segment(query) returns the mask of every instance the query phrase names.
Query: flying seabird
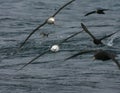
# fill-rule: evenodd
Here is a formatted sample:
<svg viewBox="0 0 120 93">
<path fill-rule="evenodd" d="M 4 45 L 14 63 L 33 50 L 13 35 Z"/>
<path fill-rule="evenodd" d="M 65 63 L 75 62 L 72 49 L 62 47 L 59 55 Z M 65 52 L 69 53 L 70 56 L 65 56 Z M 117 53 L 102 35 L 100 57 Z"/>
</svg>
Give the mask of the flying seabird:
<svg viewBox="0 0 120 93">
<path fill-rule="evenodd" d="M 50 33 L 41 32 L 40 35 L 42 35 L 42 37 L 48 37 Z"/>
<path fill-rule="evenodd" d="M 103 37 L 99 39 L 96 38 L 87 28 L 82 22 L 81 25 L 84 31 L 89 34 L 92 38 L 93 39 L 93 43 L 97 45 L 102 44 L 104 45 L 102 41 L 102 40 L 107 38 L 113 35 L 119 31 L 117 31 Z"/>
<path fill-rule="evenodd" d="M 111 59 L 112 61 L 113 59 L 113 63 L 114 61 L 120 70 L 120 64 L 115 58 L 117 55 L 116 54 L 109 51 L 101 50 L 97 51 L 94 55 L 94 59 L 99 60 L 106 61 Z"/>
<path fill-rule="evenodd" d="M 71 1 L 67 3 L 61 7 L 51 16 L 47 19 L 41 24 L 32 31 L 23 42 L 18 49 L 18 50 L 22 48 L 26 42 L 31 36 L 33 34 L 40 28 L 46 24 L 54 24 L 55 22 L 55 16 L 65 7 L 74 1 L 76 0 L 71 0 Z"/>
<path fill-rule="evenodd" d="M 106 9 L 98 8 L 97 10 L 89 12 L 83 16 L 88 16 L 88 15 L 97 13 L 98 14 L 105 14 L 105 12 L 103 12 L 108 10 L 110 9 Z"/>
<path fill-rule="evenodd" d="M 113 60 L 113 63 L 114 61 L 120 70 L 120 64 L 115 58 L 117 55 L 114 53 L 109 51 L 98 49 L 100 50 L 84 50 L 77 53 L 63 60 L 66 61 L 79 55 L 86 54 L 87 53 L 94 52 L 95 54 L 94 55 L 94 59 L 99 60 L 105 61 L 109 60 Z"/>
<path fill-rule="evenodd" d="M 23 69 L 25 67 L 30 64 L 37 59 L 42 56 L 49 52 L 58 52 L 60 49 L 60 45 L 65 42 L 69 39 L 81 33 L 82 32 L 83 32 L 83 30 L 75 33 L 64 39 L 57 44 L 51 46 L 49 50 L 49 48 L 47 49 L 45 50 L 47 51 L 45 51 L 34 58 L 30 61 L 24 65 L 19 69 L 18 70 L 18 71 Z"/>
</svg>

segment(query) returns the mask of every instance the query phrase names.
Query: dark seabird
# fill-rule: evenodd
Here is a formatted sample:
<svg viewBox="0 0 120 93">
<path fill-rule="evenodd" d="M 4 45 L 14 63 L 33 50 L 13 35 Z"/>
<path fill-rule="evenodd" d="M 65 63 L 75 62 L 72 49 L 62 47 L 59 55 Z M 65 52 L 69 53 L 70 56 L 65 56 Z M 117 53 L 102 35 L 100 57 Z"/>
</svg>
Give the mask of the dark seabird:
<svg viewBox="0 0 120 93">
<path fill-rule="evenodd" d="M 97 13 L 98 14 L 105 14 L 104 10 L 105 11 L 110 10 L 108 9 L 102 9 L 100 8 L 94 11 L 92 11 L 84 15 L 84 16 L 88 16 L 88 15 Z"/>
<path fill-rule="evenodd" d="M 92 38 L 93 39 L 93 43 L 97 45 L 102 44 L 104 45 L 102 41 L 102 40 L 107 38 L 113 35 L 119 31 L 117 31 L 103 37 L 99 39 L 98 39 L 92 34 L 91 33 L 83 23 L 81 23 L 81 25 L 84 31 L 89 34 Z"/>
<path fill-rule="evenodd" d="M 109 51 L 102 50 L 99 50 L 94 54 L 94 58 L 97 60 L 107 61 L 108 60 L 113 60 L 113 63 L 114 61 L 120 70 L 120 64 L 115 58 L 117 55 L 116 54 Z"/>
<path fill-rule="evenodd" d="M 48 37 L 50 33 L 47 33 L 43 32 L 39 34 L 43 36 L 41 37 Z"/>
<path fill-rule="evenodd" d="M 99 60 L 105 61 L 110 60 L 112 59 L 113 61 L 113 63 L 114 61 L 120 70 L 120 64 L 115 58 L 117 55 L 114 53 L 109 51 L 101 50 L 84 50 L 82 51 L 81 51 L 65 59 L 64 61 L 68 60 L 77 56 L 80 55 L 87 53 L 94 52 L 95 54 L 94 55 L 94 59 Z"/>
<path fill-rule="evenodd" d="M 45 51 L 34 58 L 30 61 L 24 65 L 19 69 L 18 70 L 18 71 L 23 69 L 25 67 L 30 64 L 37 59 L 42 56 L 49 52 L 58 52 L 60 49 L 59 45 L 60 47 L 60 45 L 68 40 L 73 37 L 81 33 L 82 32 L 84 31 L 80 31 L 78 32 L 77 32 L 64 39 L 57 44 L 56 44 L 52 46 L 51 47 L 50 49 L 46 49 L 46 51 Z"/>
<path fill-rule="evenodd" d="M 26 42 L 31 36 L 31 35 L 35 33 L 38 29 L 46 24 L 54 24 L 55 22 L 55 17 L 61 10 L 74 1 L 76 0 L 71 0 L 71 1 L 67 3 L 60 8 L 51 16 L 47 19 L 41 24 L 37 27 L 31 32 L 20 46 L 18 50 L 22 48 Z"/>
</svg>

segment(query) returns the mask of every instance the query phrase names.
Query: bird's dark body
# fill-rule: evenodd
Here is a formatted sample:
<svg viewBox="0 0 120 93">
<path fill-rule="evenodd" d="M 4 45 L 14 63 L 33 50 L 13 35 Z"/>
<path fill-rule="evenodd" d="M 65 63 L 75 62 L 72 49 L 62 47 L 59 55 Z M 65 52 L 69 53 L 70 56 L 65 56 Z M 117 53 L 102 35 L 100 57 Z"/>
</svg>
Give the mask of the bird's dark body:
<svg viewBox="0 0 120 93">
<path fill-rule="evenodd" d="M 95 59 L 104 61 L 109 60 L 116 57 L 117 56 L 113 53 L 106 51 L 101 50 L 97 51 L 94 55 Z"/>
<path fill-rule="evenodd" d="M 94 44 L 99 45 L 99 44 L 103 44 L 101 40 L 97 39 L 95 39 L 93 40 Z"/>
</svg>

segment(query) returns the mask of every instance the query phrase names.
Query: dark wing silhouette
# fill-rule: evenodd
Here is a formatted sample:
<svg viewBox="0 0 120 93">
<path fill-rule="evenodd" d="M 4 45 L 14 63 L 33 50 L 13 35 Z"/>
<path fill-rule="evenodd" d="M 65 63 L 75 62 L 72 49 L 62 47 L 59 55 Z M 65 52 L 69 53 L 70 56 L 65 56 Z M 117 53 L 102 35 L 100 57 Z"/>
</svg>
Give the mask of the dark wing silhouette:
<svg viewBox="0 0 120 93">
<path fill-rule="evenodd" d="M 101 40 L 105 39 L 113 35 L 119 31 L 115 31 L 117 32 L 114 32 L 101 38 L 99 39 Z"/>
<path fill-rule="evenodd" d="M 18 49 L 19 50 L 23 47 L 26 42 L 31 36 L 33 34 L 41 27 L 45 25 L 47 22 L 47 20 L 44 22 L 32 31 L 27 37 L 24 41 L 20 46 Z"/>
<path fill-rule="evenodd" d="M 97 39 L 90 33 L 90 30 L 89 32 L 87 28 L 82 22 L 81 25 L 84 31 L 89 34 L 92 38 L 93 40 Z"/>
<path fill-rule="evenodd" d="M 65 42 L 69 39 L 77 35 L 82 32 L 84 31 L 80 31 L 78 32 L 77 32 L 71 35 L 65 39 L 60 42 L 59 45 Z"/>
<path fill-rule="evenodd" d="M 86 53 L 95 52 L 97 50 L 83 50 L 85 51 L 81 51 L 65 59 L 64 61 L 68 60 L 75 57 L 79 55 L 85 54 Z"/>
<path fill-rule="evenodd" d="M 52 16 L 53 17 L 54 17 L 65 7 L 74 1 L 76 0 L 71 0 L 71 1 L 67 3 L 57 10 Z"/>
<path fill-rule="evenodd" d="M 115 62 L 119 69 L 120 69 L 120 63 L 114 58 L 111 59 Z"/>
<path fill-rule="evenodd" d="M 84 15 L 84 16 L 88 16 L 88 15 L 96 13 L 96 11 L 91 11 L 93 12 L 90 12 Z"/>
<path fill-rule="evenodd" d="M 48 50 L 46 50 L 46 51 L 40 54 L 34 58 L 29 62 L 24 65 L 19 69 L 17 71 L 21 70 L 25 67 L 30 64 L 37 59 L 48 52 L 50 51 Z"/>
</svg>

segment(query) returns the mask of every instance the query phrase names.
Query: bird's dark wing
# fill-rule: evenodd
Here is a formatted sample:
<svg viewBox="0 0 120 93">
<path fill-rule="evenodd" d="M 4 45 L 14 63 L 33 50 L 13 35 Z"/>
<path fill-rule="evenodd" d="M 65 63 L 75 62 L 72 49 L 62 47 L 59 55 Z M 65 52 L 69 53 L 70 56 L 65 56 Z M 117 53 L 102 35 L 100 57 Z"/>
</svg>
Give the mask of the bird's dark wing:
<svg viewBox="0 0 120 93">
<path fill-rule="evenodd" d="M 96 13 L 96 11 L 91 11 L 93 12 L 90 12 L 84 15 L 84 16 L 88 16 L 88 15 Z"/>
<path fill-rule="evenodd" d="M 18 49 L 19 50 L 23 47 L 26 42 L 32 35 L 33 34 L 41 27 L 45 25 L 47 22 L 47 20 L 33 30 L 27 37 L 24 41 L 20 46 Z"/>
<path fill-rule="evenodd" d="M 77 35 L 82 32 L 84 31 L 80 31 L 78 32 L 77 32 L 71 35 L 65 39 L 60 42 L 59 45 L 65 42 L 69 39 Z"/>
<path fill-rule="evenodd" d="M 54 17 L 65 7 L 74 1 L 76 0 L 71 0 L 71 1 L 67 3 L 57 10 L 52 16 L 53 17 Z"/>
<path fill-rule="evenodd" d="M 120 69 L 120 63 L 114 58 L 111 59 L 115 62 L 119 69 Z"/>
<path fill-rule="evenodd" d="M 85 51 L 81 51 L 65 59 L 64 61 L 68 60 L 75 57 L 79 55 L 85 54 L 86 53 L 95 52 L 97 50 L 83 50 Z"/>
<path fill-rule="evenodd" d="M 101 38 L 99 39 L 101 40 L 105 39 L 117 33 L 119 31 L 115 31 L 117 32 L 114 32 Z"/>
<path fill-rule="evenodd" d="M 48 50 L 46 50 L 46 51 L 40 54 L 34 58 L 29 62 L 24 65 L 19 69 L 17 71 L 21 70 L 25 67 L 30 64 L 37 59 L 48 52 L 50 51 Z"/>
<path fill-rule="evenodd" d="M 87 28 L 82 22 L 81 25 L 84 31 L 89 34 L 92 38 L 93 39 L 95 40 L 96 39 Z"/>
</svg>

